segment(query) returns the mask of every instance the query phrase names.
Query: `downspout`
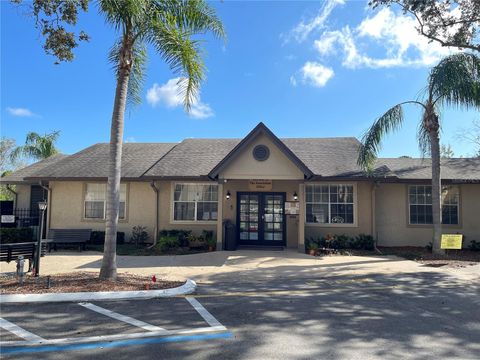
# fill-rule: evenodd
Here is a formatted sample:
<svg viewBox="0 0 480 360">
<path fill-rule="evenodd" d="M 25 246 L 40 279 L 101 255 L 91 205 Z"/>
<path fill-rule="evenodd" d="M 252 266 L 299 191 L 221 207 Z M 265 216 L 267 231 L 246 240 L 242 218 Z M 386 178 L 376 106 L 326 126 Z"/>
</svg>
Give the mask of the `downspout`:
<svg viewBox="0 0 480 360">
<path fill-rule="evenodd" d="M 48 239 L 48 237 L 51 221 L 51 188 L 49 188 L 48 184 L 47 186 L 43 185 L 41 181 L 40 180 L 39 184 L 43 189 L 47 191 L 47 217 L 45 233 L 46 236 L 44 237 Z"/>
<path fill-rule="evenodd" d="M 374 250 L 380 254 L 384 254 L 377 248 L 378 236 L 376 229 L 376 188 L 378 187 L 378 183 L 374 182 L 372 187 L 371 196 L 371 207 L 372 211 L 371 218 L 371 227 L 372 235 L 374 238 Z"/>
<path fill-rule="evenodd" d="M 158 234 L 158 225 L 159 205 L 159 190 L 156 186 L 154 181 L 151 181 L 150 185 L 155 193 L 155 222 L 154 231 L 153 242 L 151 246 L 148 246 L 148 249 L 152 248 L 156 245 Z"/>
</svg>

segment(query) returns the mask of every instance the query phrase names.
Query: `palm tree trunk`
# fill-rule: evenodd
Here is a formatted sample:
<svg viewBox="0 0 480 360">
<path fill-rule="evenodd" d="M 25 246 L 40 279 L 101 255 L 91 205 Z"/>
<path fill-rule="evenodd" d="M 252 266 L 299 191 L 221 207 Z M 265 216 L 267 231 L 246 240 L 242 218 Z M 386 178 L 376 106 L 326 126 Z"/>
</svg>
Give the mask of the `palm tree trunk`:
<svg viewBox="0 0 480 360">
<path fill-rule="evenodd" d="M 432 252 L 438 254 L 442 254 L 445 252 L 440 248 L 442 231 L 441 218 L 441 179 L 440 156 L 438 117 L 434 114 L 432 122 L 429 127 L 429 134 L 431 147 L 432 169 L 432 207 L 433 227 L 433 231 Z"/>
<path fill-rule="evenodd" d="M 122 150 L 124 123 L 124 115 L 126 107 L 127 96 L 131 65 L 131 48 L 124 39 L 121 59 L 121 63 L 118 74 L 114 105 L 111 123 L 110 146 L 109 173 L 107 187 L 106 222 L 106 226 L 104 252 L 100 274 L 101 279 L 115 280 L 117 275 L 116 256 L 116 241 L 119 213 L 121 169 Z"/>
</svg>

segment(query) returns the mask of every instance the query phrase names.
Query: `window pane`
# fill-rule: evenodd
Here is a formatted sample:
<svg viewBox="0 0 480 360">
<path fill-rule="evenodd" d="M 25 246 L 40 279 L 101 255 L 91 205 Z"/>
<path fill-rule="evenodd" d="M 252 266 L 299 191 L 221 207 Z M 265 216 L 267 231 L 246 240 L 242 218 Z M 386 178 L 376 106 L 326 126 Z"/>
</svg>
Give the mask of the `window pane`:
<svg viewBox="0 0 480 360">
<path fill-rule="evenodd" d="M 307 185 L 309 186 L 306 186 L 306 202 L 308 203 L 313 202 L 313 187 L 311 185 Z"/>
<path fill-rule="evenodd" d="M 126 200 L 126 184 L 121 184 L 120 187 L 120 202 L 125 202 Z"/>
<path fill-rule="evenodd" d="M 98 219 L 104 219 L 104 204 L 106 204 L 102 201 L 85 201 L 85 218 Z"/>
<path fill-rule="evenodd" d="M 307 204 L 306 211 L 307 222 L 312 223 L 328 223 L 328 205 L 326 204 Z"/>
<path fill-rule="evenodd" d="M 106 199 L 106 184 L 91 183 L 87 183 L 86 189 L 85 200 L 88 201 L 105 201 Z"/>
<path fill-rule="evenodd" d="M 119 208 L 119 219 L 125 219 L 126 209 L 126 203 L 124 201 L 120 201 Z"/>
<path fill-rule="evenodd" d="M 200 221 L 213 221 L 217 220 L 217 216 L 218 212 L 217 213 L 218 203 L 216 202 L 198 202 L 197 205 L 197 220 Z"/>
<path fill-rule="evenodd" d="M 195 220 L 195 203 L 193 202 L 175 202 L 174 207 L 174 220 L 186 221 L 187 220 Z"/>
</svg>

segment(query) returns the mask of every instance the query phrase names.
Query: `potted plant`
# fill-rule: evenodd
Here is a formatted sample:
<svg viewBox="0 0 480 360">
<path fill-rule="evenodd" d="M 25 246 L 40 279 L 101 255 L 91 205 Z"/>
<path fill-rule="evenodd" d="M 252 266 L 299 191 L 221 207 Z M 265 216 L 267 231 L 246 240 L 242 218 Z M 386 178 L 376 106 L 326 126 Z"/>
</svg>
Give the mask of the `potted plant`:
<svg viewBox="0 0 480 360">
<path fill-rule="evenodd" d="M 310 242 L 307 247 L 308 253 L 310 255 L 314 256 L 316 255 L 319 248 L 318 244 L 313 242 Z"/>
<path fill-rule="evenodd" d="M 207 238 L 208 251 L 210 252 L 215 251 L 216 247 L 216 237 L 214 236 Z"/>
</svg>

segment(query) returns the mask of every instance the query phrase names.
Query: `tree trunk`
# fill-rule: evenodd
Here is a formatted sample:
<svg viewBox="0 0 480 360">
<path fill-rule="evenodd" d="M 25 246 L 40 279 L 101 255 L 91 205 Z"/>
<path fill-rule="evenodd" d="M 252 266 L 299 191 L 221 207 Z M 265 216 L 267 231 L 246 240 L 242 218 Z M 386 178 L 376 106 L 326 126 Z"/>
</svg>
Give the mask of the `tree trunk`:
<svg viewBox="0 0 480 360">
<path fill-rule="evenodd" d="M 432 251 L 436 254 L 444 254 L 444 250 L 440 249 L 442 231 L 441 214 L 441 195 L 442 191 L 441 182 L 440 154 L 439 131 L 438 116 L 434 113 L 430 118 L 428 128 L 431 148 L 432 170 L 432 207 L 433 229 Z"/>
<path fill-rule="evenodd" d="M 116 280 L 117 273 L 116 258 L 116 242 L 119 213 L 121 166 L 123 136 L 124 124 L 124 115 L 126 107 L 127 95 L 131 66 L 131 48 L 126 39 L 124 39 L 120 60 L 121 63 L 117 77 L 117 83 L 111 125 L 109 171 L 107 189 L 106 218 L 106 226 L 104 252 L 100 274 L 100 279 Z"/>
</svg>

